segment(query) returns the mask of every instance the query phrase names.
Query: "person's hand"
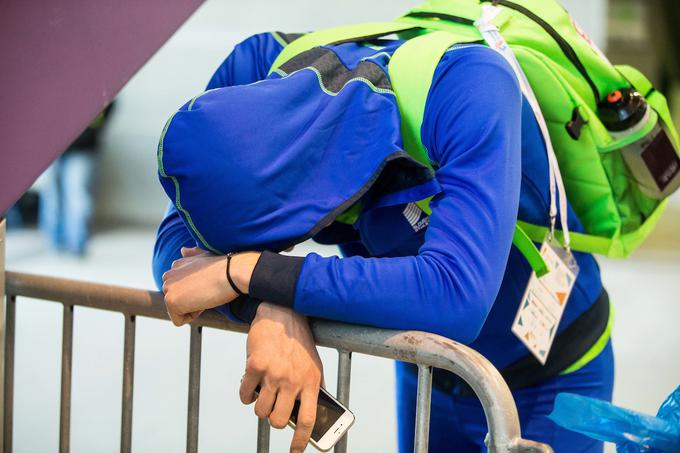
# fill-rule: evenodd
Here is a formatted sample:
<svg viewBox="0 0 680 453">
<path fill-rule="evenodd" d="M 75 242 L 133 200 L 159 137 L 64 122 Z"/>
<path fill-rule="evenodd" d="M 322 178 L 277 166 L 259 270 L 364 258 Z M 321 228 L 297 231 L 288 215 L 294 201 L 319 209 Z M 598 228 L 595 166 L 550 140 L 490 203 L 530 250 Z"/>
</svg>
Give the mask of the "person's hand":
<svg viewBox="0 0 680 453">
<path fill-rule="evenodd" d="M 291 453 L 302 452 L 308 444 L 316 418 L 316 408 L 319 389 L 323 380 L 322 364 L 317 352 L 311 331 L 306 318 L 294 312 L 290 309 L 266 303 L 261 303 L 250 329 L 247 340 L 247 352 L 246 371 L 240 386 L 240 399 L 245 404 L 251 404 L 255 399 L 255 388 L 260 386 L 254 410 L 256 415 L 261 418 L 269 418 L 270 424 L 277 429 L 285 427 L 288 422 L 296 399 L 300 400 L 297 422 L 290 449 Z"/>
<path fill-rule="evenodd" d="M 206 309 L 213 308 L 232 301 L 237 297 L 237 293 L 233 290 L 226 277 L 226 257 L 215 255 L 198 248 L 181 248 L 182 258 L 173 262 L 171 269 L 163 274 L 163 291 L 165 295 L 165 302 L 171 321 L 177 326 L 192 322 Z M 246 293 L 248 288 L 250 276 L 260 253 L 244 253 L 232 256 L 230 271 L 232 278 L 242 292 Z"/>
</svg>

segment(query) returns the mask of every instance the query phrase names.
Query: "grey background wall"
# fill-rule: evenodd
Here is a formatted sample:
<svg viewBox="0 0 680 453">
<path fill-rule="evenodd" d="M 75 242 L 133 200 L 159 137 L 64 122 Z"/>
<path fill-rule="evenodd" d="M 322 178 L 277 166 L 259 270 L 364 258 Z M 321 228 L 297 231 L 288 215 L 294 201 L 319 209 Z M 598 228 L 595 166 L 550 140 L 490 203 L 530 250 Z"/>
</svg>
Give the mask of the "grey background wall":
<svg viewBox="0 0 680 453">
<path fill-rule="evenodd" d="M 231 2 L 224 0 L 208 0 L 128 84 L 119 95 L 116 110 L 106 131 L 98 176 L 97 215 L 101 225 L 121 224 L 156 225 L 167 201 L 157 182 L 155 152 L 160 132 L 166 120 L 174 110 L 203 89 L 213 71 L 237 43 L 253 33 L 272 30 L 291 31 L 305 31 L 359 21 L 382 20 L 395 17 L 411 6 L 421 3 L 416 0 L 352 0 L 334 1 L 290 0 L 283 2 L 268 0 L 254 0 L 247 2 Z M 569 0 L 563 2 L 594 40 L 602 45 L 605 41 L 606 19 L 606 0 Z"/>
</svg>

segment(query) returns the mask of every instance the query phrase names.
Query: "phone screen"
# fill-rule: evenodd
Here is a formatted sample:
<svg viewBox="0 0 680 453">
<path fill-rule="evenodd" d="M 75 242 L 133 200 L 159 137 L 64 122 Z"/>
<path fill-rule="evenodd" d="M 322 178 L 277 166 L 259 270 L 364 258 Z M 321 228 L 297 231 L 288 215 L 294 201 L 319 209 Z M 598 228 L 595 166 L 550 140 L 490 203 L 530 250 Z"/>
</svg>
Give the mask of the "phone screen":
<svg viewBox="0 0 680 453">
<path fill-rule="evenodd" d="M 318 398 L 316 420 L 313 429 L 311 437 L 317 443 L 324 435 L 338 420 L 343 414 L 346 411 L 340 406 L 322 389 L 320 389 Z M 299 407 L 299 399 L 295 403 L 290 419 L 290 422 L 297 423 L 297 418 Z"/>
</svg>

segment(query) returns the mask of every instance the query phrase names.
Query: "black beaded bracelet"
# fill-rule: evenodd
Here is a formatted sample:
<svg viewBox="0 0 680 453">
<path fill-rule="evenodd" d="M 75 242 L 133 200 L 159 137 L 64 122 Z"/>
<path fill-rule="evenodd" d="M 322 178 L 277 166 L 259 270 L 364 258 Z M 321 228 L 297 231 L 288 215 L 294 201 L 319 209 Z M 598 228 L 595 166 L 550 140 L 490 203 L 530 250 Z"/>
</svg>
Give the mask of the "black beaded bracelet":
<svg viewBox="0 0 680 453">
<path fill-rule="evenodd" d="M 232 279 L 230 273 L 230 266 L 231 258 L 236 254 L 232 252 L 233 253 L 228 253 L 226 256 L 227 265 L 226 266 L 226 277 L 228 282 L 234 291 L 240 296 L 246 295 L 237 287 L 237 286 L 233 280 Z"/>
</svg>

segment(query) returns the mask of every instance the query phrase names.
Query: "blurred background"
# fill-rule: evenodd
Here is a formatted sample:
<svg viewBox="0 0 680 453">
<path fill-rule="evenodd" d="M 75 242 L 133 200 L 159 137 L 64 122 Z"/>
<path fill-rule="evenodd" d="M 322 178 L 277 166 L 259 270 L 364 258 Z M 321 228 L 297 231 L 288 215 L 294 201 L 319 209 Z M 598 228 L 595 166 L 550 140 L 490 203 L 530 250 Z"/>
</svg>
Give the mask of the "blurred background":
<svg viewBox="0 0 680 453">
<path fill-rule="evenodd" d="M 395 17 L 419 1 L 399 0 L 325 2 L 253 0 L 242 3 L 208 0 L 125 86 L 109 112 L 90 126 L 89 139 L 74 146 L 37 181 L 8 215 L 7 269 L 152 289 L 150 263 L 156 228 L 167 202 L 156 177 L 156 147 L 162 126 L 173 111 L 200 91 L 234 45 L 253 33 L 268 31 L 300 32 L 358 21 L 380 20 Z M 661 224 L 647 243 L 626 262 L 599 258 L 604 281 L 614 303 L 617 317 L 613 336 L 616 359 L 615 403 L 652 414 L 680 381 L 680 282 L 680 197 L 676 193 Z M 123 319 L 122 315 L 76 307 L 74 345 L 72 419 L 72 452 L 113 452 L 119 449 L 120 393 L 122 378 Z M 138 317 L 132 449 L 138 452 L 179 452 L 185 449 L 189 329 Z M 661 1 L 623 0 L 564 0 L 564 5 L 614 63 L 627 63 L 641 68 L 672 101 L 676 119 L 680 119 L 679 74 L 680 30 L 667 26 L 674 14 L 680 20 L 680 8 Z M 14 445 L 17 452 L 56 452 L 58 435 L 61 305 L 27 299 L 17 305 Z M 251 408 L 241 406 L 236 390 L 244 367 L 245 336 L 206 329 L 204 333 L 199 449 L 203 452 L 241 452 L 254 450 L 256 421 Z M 353 366 L 351 407 L 358 420 L 350 432 L 349 447 L 352 452 L 396 451 L 393 365 L 390 361 L 356 356 Z M 86 217 L 92 211 L 91 230 L 76 226 L 71 235 L 59 232 L 54 207 L 60 203 Z M 93 200 L 89 204 L 87 192 L 74 191 L 69 203 L 58 199 L 54 188 L 55 174 L 62 172 L 91 185 Z M 335 351 L 323 351 L 327 386 L 335 389 Z M 286 451 L 292 431 L 273 432 L 272 452 Z M 312 250 L 331 256 L 337 250 L 306 243 L 293 253 L 303 255 Z M 37 227 L 41 212 L 43 231 Z"/>
</svg>

